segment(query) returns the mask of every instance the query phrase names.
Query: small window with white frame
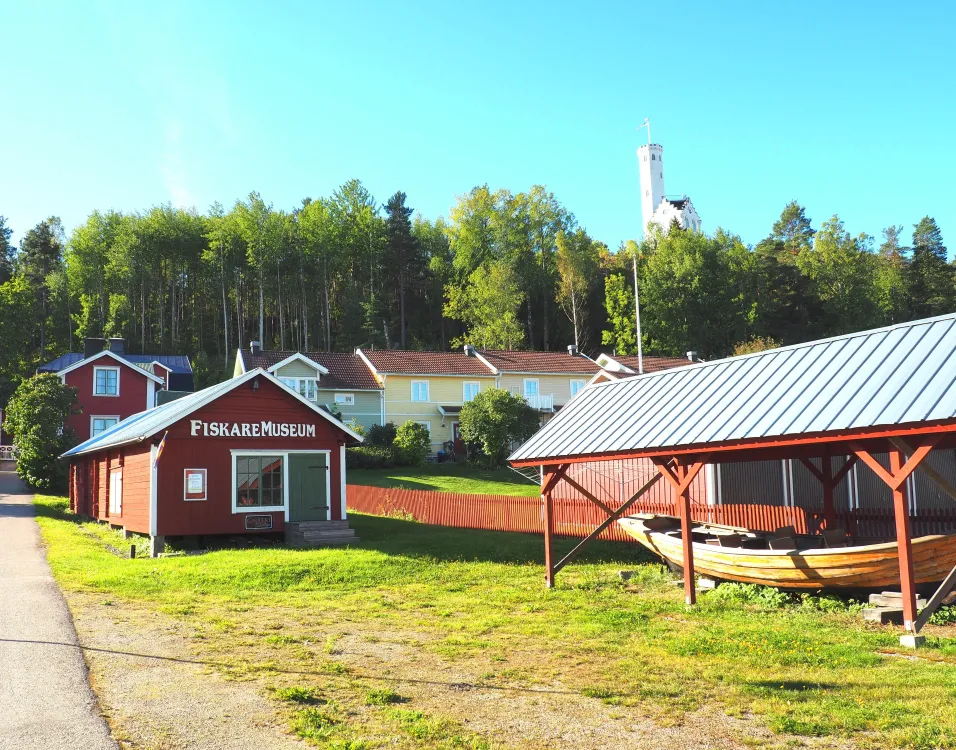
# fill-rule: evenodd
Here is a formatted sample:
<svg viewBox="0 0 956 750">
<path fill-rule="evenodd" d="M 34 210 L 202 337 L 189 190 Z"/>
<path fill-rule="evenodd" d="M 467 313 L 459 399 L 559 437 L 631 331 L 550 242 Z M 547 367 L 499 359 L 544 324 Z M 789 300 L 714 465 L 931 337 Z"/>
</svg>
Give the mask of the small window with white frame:
<svg viewBox="0 0 956 750">
<path fill-rule="evenodd" d="M 587 381 L 583 379 L 572 379 L 570 382 L 570 393 L 571 397 L 575 396 L 586 387 Z"/>
<path fill-rule="evenodd" d="M 524 394 L 526 397 L 531 396 L 539 396 L 539 381 L 536 379 L 525 379 L 523 383 L 524 390 Z"/>
<path fill-rule="evenodd" d="M 463 383 L 463 402 L 470 402 L 477 396 L 480 390 L 480 381 L 467 381 Z"/>
<path fill-rule="evenodd" d="M 335 393 L 334 398 L 335 405 L 353 406 L 355 403 L 355 397 L 353 393 Z"/>
<path fill-rule="evenodd" d="M 413 380 L 411 383 L 411 400 L 414 402 L 427 402 L 430 400 L 429 395 L 429 381 L 425 380 Z"/>
<path fill-rule="evenodd" d="M 120 367 L 94 367 L 94 383 L 93 394 L 99 396 L 119 396 L 120 388 L 119 389 Z"/>
<path fill-rule="evenodd" d="M 95 437 L 109 429 L 118 423 L 120 417 L 116 416 L 91 416 L 91 425 L 90 436 Z"/>
<path fill-rule="evenodd" d="M 420 425 L 426 429 L 430 435 L 431 430 L 429 421 L 417 421 L 416 423 Z"/>
</svg>

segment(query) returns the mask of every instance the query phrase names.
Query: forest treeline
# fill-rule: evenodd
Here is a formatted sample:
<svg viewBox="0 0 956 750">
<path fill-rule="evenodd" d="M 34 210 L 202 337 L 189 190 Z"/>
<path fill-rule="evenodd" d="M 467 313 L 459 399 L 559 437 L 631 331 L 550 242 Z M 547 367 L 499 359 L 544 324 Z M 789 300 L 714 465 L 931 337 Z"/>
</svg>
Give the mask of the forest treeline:
<svg viewBox="0 0 956 750">
<path fill-rule="evenodd" d="M 254 192 L 228 209 L 216 203 L 206 214 L 162 204 L 138 213 L 94 212 L 68 236 L 55 216 L 24 232 L 18 247 L 11 244 L 12 230 L 0 216 L 0 402 L 43 361 L 81 347 L 85 336 L 122 336 L 132 352 L 183 353 L 192 356 L 199 386 L 230 374 L 236 348 L 261 339 L 267 348 L 345 351 L 357 346 L 444 350 L 466 342 L 488 348 L 562 349 L 572 342 L 588 352 L 635 352 L 633 273 L 637 273 L 645 353 L 680 355 L 691 349 L 706 359 L 761 346 L 783 345 L 956 310 L 956 283 L 940 231 L 932 217 L 921 218 L 910 231 L 897 224 L 883 229 L 880 241 L 866 234 L 852 235 L 835 214 L 815 228 L 798 202 L 788 203 L 764 240 L 751 247 L 730 231 L 718 228 L 711 236 L 672 229 L 612 250 L 589 235 L 554 195 L 541 185 L 520 193 L 479 186 L 459 198 L 446 217 L 430 220 L 415 213 L 400 190 L 381 204 L 355 179 L 325 198 L 307 199 L 291 210 L 277 209 Z"/>
</svg>

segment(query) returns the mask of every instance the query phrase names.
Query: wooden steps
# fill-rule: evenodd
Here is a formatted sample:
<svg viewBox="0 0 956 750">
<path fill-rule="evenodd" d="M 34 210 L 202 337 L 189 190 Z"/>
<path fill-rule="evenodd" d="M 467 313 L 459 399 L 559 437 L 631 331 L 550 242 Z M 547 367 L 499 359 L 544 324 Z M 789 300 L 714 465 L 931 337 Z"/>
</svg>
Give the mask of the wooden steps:
<svg viewBox="0 0 956 750">
<path fill-rule="evenodd" d="M 300 547 L 313 547 L 342 546 L 356 543 L 360 540 L 355 536 L 354 530 L 349 527 L 347 520 L 335 520 L 333 521 L 319 521 L 289 522 L 285 524 L 285 541 L 289 546 Z"/>
</svg>

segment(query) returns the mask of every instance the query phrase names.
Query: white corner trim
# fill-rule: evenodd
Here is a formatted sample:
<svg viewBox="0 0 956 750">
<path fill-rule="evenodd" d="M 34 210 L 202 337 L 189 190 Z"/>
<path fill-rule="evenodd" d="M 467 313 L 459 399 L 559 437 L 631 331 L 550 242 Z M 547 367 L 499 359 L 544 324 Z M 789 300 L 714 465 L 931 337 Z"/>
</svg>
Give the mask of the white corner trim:
<svg viewBox="0 0 956 750">
<path fill-rule="evenodd" d="M 340 486 L 341 496 L 340 500 L 341 504 L 341 519 L 346 521 L 347 515 L 346 488 L 347 487 L 346 468 L 346 448 L 344 444 L 340 446 L 340 453 L 339 457 L 340 463 Z M 329 505 L 331 515 L 331 501 Z"/>
<path fill-rule="evenodd" d="M 149 484 L 150 498 L 149 527 L 151 536 L 157 536 L 158 522 L 157 516 L 158 506 L 158 471 L 155 463 L 158 446 L 155 444 L 151 444 L 149 457 L 150 463 L 150 480 Z"/>
<path fill-rule="evenodd" d="M 103 351 L 91 357 L 82 359 L 56 373 L 62 377 L 66 374 L 100 359 L 104 357 L 109 358 L 120 364 L 130 368 L 157 382 L 163 382 L 162 378 L 159 377 L 118 356 L 114 353 L 108 350 Z"/>
<path fill-rule="evenodd" d="M 294 361 L 300 361 L 307 365 L 316 369 L 320 373 L 327 376 L 329 373 L 328 369 L 313 360 L 306 355 L 300 352 L 296 352 L 281 361 L 269 367 L 267 371 L 272 374 L 284 366 Z"/>
</svg>

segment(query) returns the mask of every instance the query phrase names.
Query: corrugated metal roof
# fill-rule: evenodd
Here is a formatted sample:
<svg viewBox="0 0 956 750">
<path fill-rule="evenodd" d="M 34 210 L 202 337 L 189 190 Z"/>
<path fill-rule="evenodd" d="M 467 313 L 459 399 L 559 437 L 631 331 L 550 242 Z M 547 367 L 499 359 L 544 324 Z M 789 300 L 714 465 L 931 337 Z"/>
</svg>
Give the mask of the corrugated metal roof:
<svg viewBox="0 0 956 750">
<path fill-rule="evenodd" d="M 569 402 L 563 410 L 511 456 L 512 462 L 565 456 L 616 453 L 912 423 L 956 418 L 956 314 L 918 321 L 590 386 Z"/>
</svg>

